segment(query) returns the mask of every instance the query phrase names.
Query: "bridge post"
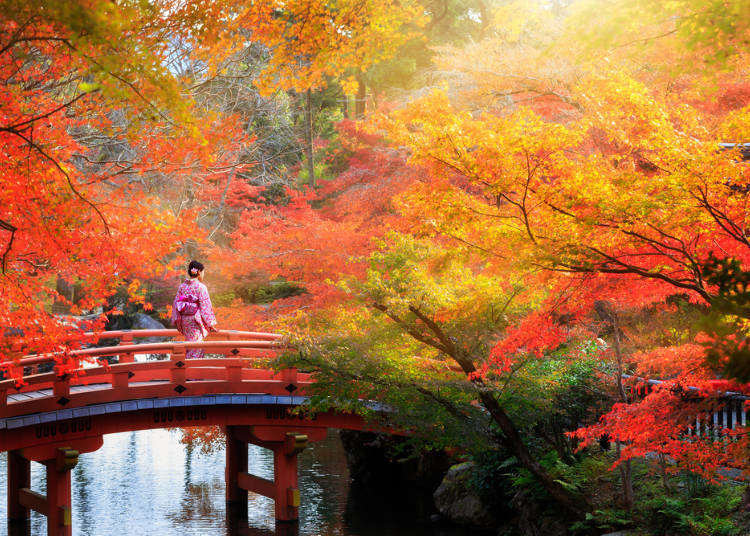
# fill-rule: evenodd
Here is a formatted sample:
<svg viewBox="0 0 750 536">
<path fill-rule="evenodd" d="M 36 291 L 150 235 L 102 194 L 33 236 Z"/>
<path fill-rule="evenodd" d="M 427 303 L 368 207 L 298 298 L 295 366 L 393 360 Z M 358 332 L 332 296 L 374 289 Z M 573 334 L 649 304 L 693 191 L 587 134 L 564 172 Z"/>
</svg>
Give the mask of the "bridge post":
<svg viewBox="0 0 750 536">
<path fill-rule="evenodd" d="M 226 503 L 227 513 L 230 514 L 230 518 L 237 518 L 246 519 L 248 515 L 248 491 L 239 486 L 239 474 L 247 473 L 248 467 L 248 443 L 239 438 L 237 431 L 238 427 L 234 426 L 227 426 L 225 429 L 226 443 L 226 458 L 225 471 L 226 493 Z"/>
<path fill-rule="evenodd" d="M 47 514 L 48 536 L 72 536 L 71 489 L 71 477 L 70 470 L 77 464 L 79 452 L 67 449 L 60 449 L 57 459 L 45 460 L 47 483 Z"/>
<path fill-rule="evenodd" d="M 9 456 L 9 496 L 9 519 L 12 514 L 10 506 L 14 505 L 12 510 L 24 515 L 31 509 L 47 517 L 48 536 L 72 536 L 71 491 L 71 477 L 70 472 L 77 464 L 80 451 L 90 452 L 102 446 L 102 436 L 80 440 L 74 443 L 76 448 L 55 443 L 25 448 Z M 46 480 L 47 494 L 43 495 L 30 489 L 27 473 L 30 461 L 41 462 L 46 468 Z M 20 529 L 15 529 L 14 534 L 18 534 Z M 15 499 L 19 504 L 13 505 Z"/>
<path fill-rule="evenodd" d="M 184 346 L 178 342 L 173 344 L 171 359 L 172 366 L 171 369 L 171 380 L 174 385 L 175 383 L 175 390 L 180 394 L 186 390 L 186 372 L 185 368 L 186 350 Z"/>
<path fill-rule="evenodd" d="M 322 440 L 326 433 L 325 429 L 313 430 L 311 435 L 288 431 L 288 427 L 274 426 L 269 427 L 259 426 L 237 426 L 231 427 L 233 436 L 244 445 L 243 458 L 245 462 L 244 469 L 238 474 L 231 470 L 231 475 L 237 475 L 236 487 L 274 499 L 276 520 L 282 522 L 294 522 L 298 520 L 298 509 L 300 505 L 300 496 L 298 486 L 298 470 L 297 455 L 306 448 L 309 440 Z M 247 473 L 247 446 L 248 442 L 273 451 L 274 456 L 274 479 L 270 480 Z M 235 482 L 230 480 L 230 447 L 230 433 L 227 433 L 227 498 L 229 502 L 230 481 L 233 487 Z M 247 501 L 246 492 L 241 499 Z"/>
<path fill-rule="evenodd" d="M 286 436 L 284 443 L 278 443 L 273 446 L 274 458 L 275 515 L 276 519 L 284 522 L 297 521 L 299 516 L 298 511 L 300 504 L 300 498 L 298 486 L 298 469 L 297 456 L 307 445 L 308 436 L 289 432 Z"/>
<path fill-rule="evenodd" d="M 119 345 L 129 345 L 133 344 L 134 337 L 132 332 L 126 332 L 121 336 Z M 118 354 L 118 363 L 132 363 L 135 361 L 133 353 Z"/>
<path fill-rule="evenodd" d="M 291 368 L 283 369 L 281 372 L 282 381 L 291 383 L 293 385 L 297 383 L 298 379 L 297 369 L 293 367 Z"/>
<path fill-rule="evenodd" d="M 53 396 L 59 400 L 62 399 L 67 399 L 70 395 L 70 383 L 68 374 L 64 374 L 57 376 L 53 383 Z"/>
<path fill-rule="evenodd" d="M 25 488 L 30 488 L 30 461 L 23 457 L 19 451 L 9 451 L 7 457 L 7 497 L 8 505 L 7 509 L 8 535 L 21 534 L 26 534 L 28 530 L 29 509 L 20 503 L 20 491 Z"/>
</svg>

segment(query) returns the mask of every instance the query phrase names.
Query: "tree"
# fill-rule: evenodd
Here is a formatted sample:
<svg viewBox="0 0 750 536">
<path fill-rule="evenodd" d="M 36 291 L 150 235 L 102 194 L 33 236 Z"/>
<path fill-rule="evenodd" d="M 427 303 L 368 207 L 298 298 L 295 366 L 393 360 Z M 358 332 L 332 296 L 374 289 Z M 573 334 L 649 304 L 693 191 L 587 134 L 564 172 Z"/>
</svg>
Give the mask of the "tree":
<svg viewBox="0 0 750 536">
<path fill-rule="evenodd" d="M 122 128 L 153 119 L 170 124 L 187 116 L 189 109 L 178 96 L 178 85 L 164 65 L 171 38 L 190 39 L 208 27 L 197 13 L 164 6 L 154 10 L 140 3 L 124 4 L 32 1 L 4 3 L 0 10 L 0 94 L 3 104 L 0 116 L 0 138 L 4 152 L 0 217 L 7 233 L 3 235 L 2 295 L 0 299 L 0 326 L 16 329 L 16 340 L 3 339 L 0 361 L 6 362 L 20 352 L 41 352 L 74 347 L 81 339 L 80 327 L 62 324 L 45 310 L 53 300 L 65 300 L 55 292 L 55 277 L 62 277 L 81 286 L 84 297 L 72 311 L 92 310 L 124 280 L 129 280 L 135 292 L 140 278 L 161 274 L 167 264 L 162 262 L 188 234 L 175 215 L 159 206 L 147 192 L 126 179 L 118 162 L 98 159 L 106 150 L 106 143 L 127 145 L 133 132 Z M 163 108 L 172 103 L 169 116 Z M 121 36 L 114 46 L 112 35 Z"/>
<path fill-rule="evenodd" d="M 738 351 L 716 350 L 712 362 L 701 361 L 701 337 L 662 350 L 652 347 L 626 357 L 630 370 L 645 378 L 659 372 L 667 381 L 637 404 L 617 404 L 601 424 L 582 433 L 589 443 L 605 433 L 624 444 L 622 455 L 625 459 L 652 451 L 670 456 L 691 470 L 709 474 L 727 460 L 743 466 L 744 431 L 739 442 L 691 442 L 683 434 L 700 408 L 681 395 L 687 386 L 698 389 L 706 404 L 719 404 L 725 390 L 747 391 L 749 386 L 716 376 L 722 372 L 746 370 L 736 359 L 745 359 L 742 309 L 747 251 L 744 224 L 747 170 L 739 150 L 719 151 L 720 140 L 742 140 L 747 130 L 747 100 L 728 102 L 728 107 L 712 104 L 713 96 L 699 85 L 705 78 L 686 71 L 677 85 L 667 86 L 664 78 L 633 68 L 633 63 L 615 56 L 568 65 L 566 76 L 554 80 L 547 69 L 565 58 L 558 48 L 549 57 L 531 46 L 527 65 L 521 63 L 530 40 L 526 36 L 523 44 L 505 43 L 516 56 L 489 56 L 503 60 L 495 78 L 486 77 L 488 53 L 462 60 L 471 78 L 484 77 L 484 92 L 449 98 L 439 91 L 391 114 L 380 123 L 395 144 L 409 147 L 412 163 L 424 170 L 423 180 L 400 197 L 399 207 L 420 232 L 486 255 L 487 263 L 532 283 L 543 272 L 540 311 L 507 332 L 491 352 L 484 374 L 511 370 L 517 357 L 536 347 L 540 355 L 561 343 L 554 325 L 539 329 L 538 314 L 553 318 L 568 315 L 583 325 L 597 300 L 610 299 L 617 309 L 664 307 L 666 298 L 682 292 L 697 306 L 727 311 L 727 297 L 732 304 L 731 330 L 737 338 Z M 483 99 L 495 101 L 494 113 L 469 113 L 465 107 Z M 713 73 L 719 87 L 735 87 L 740 81 L 721 71 Z M 514 99 L 499 106 L 496 95 Z M 654 414 L 663 418 L 661 427 L 654 426 Z M 717 462 L 705 463 L 708 451 Z M 509 70 L 512 61 L 521 71 Z"/>
<path fill-rule="evenodd" d="M 497 333 L 504 327 L 506 316 L 523 308 L 513 302 L 521 289 L 503 283 L 503 279 L 483 270 L 479 258 L 474 265 L 453 249 L 403 235 L 390 234 L 368 258 L 368 270 L 364 279 L 350 278 L 341 284 L 355 300 L 340 311 L 314 317 L 307 322 L 297 321 L 290 330 L 301 355 L 288 358 L 283 362 L 314 371 L 318 380 L 313 387 L 312 409 L 343 408 L 364 411 L 358 399 L 377 400 L 391 407 L 395 413 L 388 416 L 390 425 L 429 437 L 432 444 L 462 448 L 472 452 L 503 449 L 536 479 L 568 516 L 581 517 L 585 509 L 585 499 L 577 496 L 552 476 L 526 442 L 513 406 L 524 405 L 522 391 L 535 382 L 519 372 L 522 366 L 515 366 L 501 381 L 480 372 Z"/>
<path fill-rule="evenodd" d="M 717 252 L 716 231 L 721 232 L 720 249 L 742 256 L 742 245 L 720 223 L 734 202 L 727 191 L 743 189 L 743 174 L 727 153 L 717 152 L 717 133 L 742 132 L 742 115 L 707 110 L 708 99 L 687 76 L 680 91 L 654 93 L 665 82 L 633 72 L 631 64 L 575 63 L 558 51 L 550 56 L 539 49 L 555 42 L 556 35 L 533 41 L 524 30 L 491 41 L 497 46 L 469 46 L 470 56 L 460 64 L 472 81 L 483 81 L 464 93 L 454 91 L 454 102 L 438 91 L 386 116 L 378 124 L 394 144 L 410 150 L 410 161 L 419 171 L 418 179 L 395 200 L 402 217 L 396 225 L 426 240 L 449 245 L 452 257 L 476 258 L 484 277 L 522 281 L 528 308 L 501 331 L 491 331 L 496 343 L 487 352 L 465 355 L 435 316 L 446 318 L 444 309 L 423 311 L 421 306 L 436 294 L 453 292 L 460 283 L 425 289 L 424 266 L 371 268 L 357 286 L 359 295 L 413 340 L 454 359 L 477 390 L 474 394 L 501 429 L 500 439 L 560 503 L 575 512 L 574 499 L 554 482 L 527 450 L 507 410 L 496 400 L 496 393 L 527 362 L 543 358 L 563 343 L 597 336 L 586 324 L 587 315 L 599 300 L 610 299 L 617 309 L 658 305 L 676 292 L 688 291 L 693 302 L 709 302 L 718 295 L 702 274 L 710 252 Z M 301 261 L 306 253 L 320 255 L 320 248 L 302 248 L 311 235 L 303 221 L 314 221 L 321 211 L 295 201 L 292 206 L 300 217 L 255 221 L 243 230 L 254 242 L 273 249 L 296 264 L 278 264 L 280 271 L 309 264 Z M 630 419 L 629 436 L 605 426 L 615 440 L 623 443 L 622 457 L 639 455 L 669 434 L 676 435 L 688 424 L 689 411 L 674 411 L 682 399 L 660 397 L 661 415 L 670 416 L 669 423 L 636 446 L 631 435 L 652 424 L 639 404 L 619 404 L 612 415 L 625 406 L 643 420 Z M 707 398 L 721 395 L 710 368 L 697 368 L 693 359 L 670 369 L 677 374 L 663 389 L 679 384 L 699 387 Z M 679 438 L 661 451 L 687 464 L 696 451 Z M 327 243 L 348 244 L 354 228 L 341 225 L 327 227 Z M 635 360 L 660 353 L 654 349 L 625 357 L 617 350 L 617 377 Z M 343 374 L 343 378 L 388 386 L 377 363 L 366 378 Z M 307 362 L 332 376 L 347 370 L 319 359 Z M 479 107 L 490 100 L 490 112 L 472 114 L 468 107 Z M 384 290 L 394 305 L 372 298 Z M 351 357 L 350 346 L 336 347 L 342 358 Z M 624 403 L 624 388 L 618 379 L 616 396 Z M 268 227 L 261 241 L 249 231 Z M 642 374 L 653 372 L 653 362 L 637 371 Z M 341 246 L 343 260 L 356 251 Z M 587 441 L 604 428 L 591 427 Z M 317 256 L 312 266 L 318 268 L 326 257 Z M 400 390 L 417 382 L 398 382 Z M 347 309 L 357 320 L 363 317 Z"/>
<path fill-rule="evenodd" d="M 264 89 L 269 90 L 273 69 L 281 73 L 288 89 L 290 77 L 309 88 L 356 62 L 374 62 L 383 53 L 372 46 L 389 35 L 397 47 L 399 17 L 414 13 L 413 7 L 354 2 L 323 6 L 301 2 L 282 7 L 270 3 L 200 2 L 123 3 L 35 1 L 4 3 L 0 10 L 0 65 L 3 107 L 0 132 L 5 153 L 2 222 L 2 263 L 5 292 L 0 300 L 0 325 L 20 329 L 21 344 L 4 341 L 2 361 L 11 358 L 10 349 L 35 352 L 74 347 L 81 337 L 80 329 L 63 326 L 44 309 L 52 301 L 65 299 L 54 291 L 56 275 L 80 286 L 83 297 L 72 312 L 92 311 L 125 282 L 135 299 L 143 300 L 138 280 L 167 273 L 179 260 L 174 253 L 183 245 L 203 241 L 204 233 L 192 224 L 198 217 L 203 226 L 216 229 L 216 205 L 220 214 L 235 173 L 247 172 L 254 160 L 247 155 L 254 136 L 227 110 L 201 99 L 200 91 L 234 65 L 226 59 L 246 37 L 242 28 L 270 47 Z M 208 199 L 212 204 L 202 212 L 195 206 Z"/>
<path fill-rule="evenodd" d="M 356 274 L 363 275 L 366 269 L 365 257 L 376 247 L 375 239 L 382 236 L 388 227 L 399 224 L 390 199 L 414 180 L 413 171 L 406 166 L 403 157 L 398 151 L 382 146 L 377 138 L 363 133 L 351 121 L 344 121 L 339 126 L 341 145 L 331 153 L 332 158 L 346 162 L 348 167 L 316 192 L 307 189 L 300 192 L 287 188 L 283 201 L 271 205 L 260 196 L 244 201 L 236 230 L 232 234 L 232 247 L 223 263 L 227 274 L 245 274 L 250 269 L 263 272 L 272 277 L 280 276 L 305 288 L 306 293 L 275 302 L 260 318 L 276 321 L 279 313 L 309 308 L 318 309 L 337 303 L 343 295 L 336 283 L 340 278 Z M 242 305 L 234 309 L 235 322 L 248 322 L 247 309 Z"/>
</svg>

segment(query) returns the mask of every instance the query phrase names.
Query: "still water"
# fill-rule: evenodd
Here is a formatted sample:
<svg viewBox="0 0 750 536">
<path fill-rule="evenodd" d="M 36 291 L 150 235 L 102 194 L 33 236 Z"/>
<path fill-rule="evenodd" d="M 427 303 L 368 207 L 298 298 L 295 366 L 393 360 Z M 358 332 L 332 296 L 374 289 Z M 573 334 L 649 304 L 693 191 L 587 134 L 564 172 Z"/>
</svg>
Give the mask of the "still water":
<svg viewBox="0 0 750 536">
<path fill-rule="evenodd" d="M 344 452 L 337 432 L 331 430 L 326 441 L 314 443 L 299 456 L 300 518 L 298 528 L 275 527 L 273 501 L 250 493 L 248 520 L 228 520 L 225 514 L 223 449 L 207 454 L 181 445 L 178 431 L 152 430 L 104 436 L 104 447 L 93 453 L 82 455 L 72 474 L 73 534 L 79 536 L 181 536 L 185 535 L 206 536 L 292 536 L 333 535 L 350 536 L 467 536 L 476 532 L 454 528 L 433 526 L 426 520 L 431 512 L 424 509 L 420 512 L 403 500 L 396 501 L 380 492 L 359 489 L 350 485 Z M 266 478 L 273 478 L 273 457 L 271 451 L 250 445 L 248 472 Z M 6 456 L 4 452 L 0 457 L 0 535 L 6 532 Z M 32 463 L 32 489 L 44 493 L 44 474 L 42 465 Z M 46 535 L 46 522 L 43 516 L 32 512 L 31 536 Z"/>
</svg>

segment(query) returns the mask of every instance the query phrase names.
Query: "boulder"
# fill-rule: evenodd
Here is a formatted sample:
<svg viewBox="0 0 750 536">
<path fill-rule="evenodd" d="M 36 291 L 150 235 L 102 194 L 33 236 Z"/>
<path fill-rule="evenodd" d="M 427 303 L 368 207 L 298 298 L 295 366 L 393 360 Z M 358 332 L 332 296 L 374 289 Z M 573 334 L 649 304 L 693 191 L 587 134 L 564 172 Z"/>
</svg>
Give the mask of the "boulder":
<svg viewBox="0 0 750 536">
<path fill-rule="evenodd" d="M 148 329 L 153 330 L 162 329 L 166 329 L 162 323 L 154 319 L 147 314 L 138 312 L 132 316 L 132 330 L 141 330 Z M 135 339 L 134 342 L 138 344 L 162 342 L 170 340 L 170 337 L 146 337 L 144 338 Z"/>
<path fill-rule="evenodd" d="M 481 499 L 479 495 L 472 485 L 471 478 L 475 466 L 474 462 L 465 462 L 452 466 L 433 495 L 435 505 L 443 517 L 457 524 L 480 527 L 496 527 L 497 521 L 489 508 Z"/>
<path fill-rule="evenodd" d="M 147 314 L 138 312 L 133 315 L 132 329 L 165 329 L 164 325 Z"/>
<path fill-rule="evenodd" d="M 553 512 L 549 512 L 549 505 L 540 502 L 532 497 L 527 490 L 519 490 L 512 498 L 509 505 L 515 515 L 511 523 L 517 528 L 517 534 L 524 536 L 565 536 L 569 534 L 567 527 L 569 523 L 564 519 L 559 517 Z"/>
</svg>

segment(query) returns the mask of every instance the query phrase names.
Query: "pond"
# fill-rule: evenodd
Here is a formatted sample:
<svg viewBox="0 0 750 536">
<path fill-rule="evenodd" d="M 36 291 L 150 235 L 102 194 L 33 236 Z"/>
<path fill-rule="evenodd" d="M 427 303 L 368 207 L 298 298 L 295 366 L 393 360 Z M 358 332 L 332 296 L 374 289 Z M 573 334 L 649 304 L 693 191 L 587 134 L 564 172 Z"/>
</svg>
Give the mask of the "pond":
<svg viewBox="0 0 750 536">
<path fill-rule="evenodd" d="M 475 536 L 476 531 L 430 524 L 430 507 L 415 507 L 413 501 L 395 500 L 392 492 L 361 489 L 350 483 L 345 454 L 337 432 L 332 430 L 324 441 L 314 443 L 299 455 L 299 484 L 301 499 L 299 524 L 275 526 L 273 500 L 250 493 L 247 520 L 227 518 L 225 509 L 224 452 L 220 450 L 207 454 L 181 444 L 179 431 L 153 430 L 106 435 L 103 447 L 96 452 L 82 455 L 72 473 L 73 534 L 80 536 L 117 536 L 133 534 L 148 536 L 272 535 L 409 536 Z M 249 472 L 265 478 L 273 478 L 272 451 L 249 445 Z M 4 452 L 0 458 L 0 535 L 6 532 L 6 456 Z M 32 489 L 44 493 L 44 471 L 40 464 L 32 463 Z M 46 517 L 32 512 L 30 534 L 34 536 L 46 534 Z"/>
</svg>

